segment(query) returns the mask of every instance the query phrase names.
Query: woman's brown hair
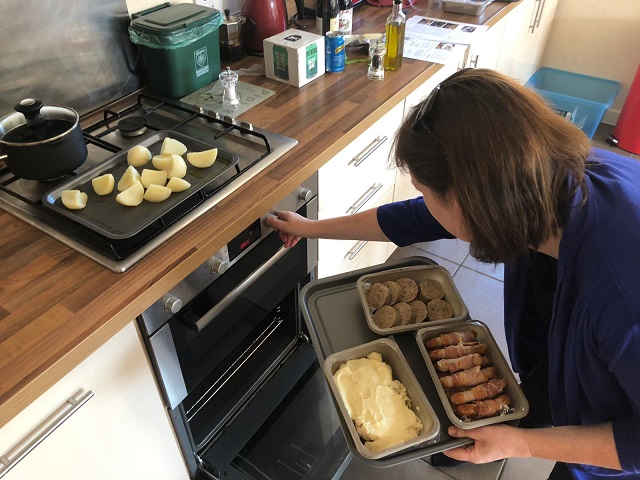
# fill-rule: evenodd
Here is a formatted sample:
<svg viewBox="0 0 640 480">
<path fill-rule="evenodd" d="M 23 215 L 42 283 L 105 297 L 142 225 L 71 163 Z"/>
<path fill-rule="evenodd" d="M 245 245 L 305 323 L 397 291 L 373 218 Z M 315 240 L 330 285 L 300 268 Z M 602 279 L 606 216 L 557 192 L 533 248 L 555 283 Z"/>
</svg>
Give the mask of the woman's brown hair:
<svg viewBox="0 0 640 480">
<path fill-rule="evenodd" d="M 589 140 L 580 130 L 552 110 L 539 95 L 515 81 L 495 71 L 486 69 L 468 69 L 454 74 L 439 85 L 429 98 L 414 108 L 399 130 L 395 140 L 396 165 L 409 172 L 413 178 L 436 194 L 444 202 L 450 201 L 452 194 L 457 200 L 471 239 L 471 253 L 481 261 L 497 263 L 507 261 L 538 247 L 552 235 L 559 232 L 571 196 L 580 188 L 586 201 L 584 178 L 585 162 L 590 150 Z"/>
</svg>

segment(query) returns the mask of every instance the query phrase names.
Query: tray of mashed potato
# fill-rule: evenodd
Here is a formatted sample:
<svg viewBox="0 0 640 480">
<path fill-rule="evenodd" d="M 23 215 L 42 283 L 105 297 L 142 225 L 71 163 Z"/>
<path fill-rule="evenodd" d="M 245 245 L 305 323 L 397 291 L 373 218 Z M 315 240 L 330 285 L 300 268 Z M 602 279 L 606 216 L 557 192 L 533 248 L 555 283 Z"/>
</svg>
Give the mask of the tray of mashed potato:
<svg viewBox="0 0 640 480">
<path fill-rule="evenodd" d="M 443 267 L 436 265 L 413 266 L 388 269 L 364 275 L 357 280 L 356 287 L 364 310 L 367 323 L 372 330 L 381 335 L 388 335 L 408 331 L 414 331 L 426 326 L 463 320 L 468 317 L 468 310 L 457 289 L 449 272 Z"/>
<path fill-rule="evenodd" d="M 366 458 L 379 459 L 433 440 L 439 432 L 440 426 L 438 419 L 397 344 L 391 340 L 384 338 L 329 355 L 325 360 L 323 366 L 325 374 L 340 411 L 346 421 L 349 431 L 358 451 Z"/>
</svg>

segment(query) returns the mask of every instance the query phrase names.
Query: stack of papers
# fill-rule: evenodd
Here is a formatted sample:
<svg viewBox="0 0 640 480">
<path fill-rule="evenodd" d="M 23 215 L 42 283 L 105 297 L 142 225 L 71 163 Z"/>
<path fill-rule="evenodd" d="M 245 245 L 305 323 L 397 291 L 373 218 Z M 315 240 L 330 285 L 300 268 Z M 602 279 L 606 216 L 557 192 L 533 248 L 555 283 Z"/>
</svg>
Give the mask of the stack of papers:
<svg viewBox="0 0 640 480">
<path fill-rule="evenodd" d="M 467 46 L 474 42 L 488 30 L 488 26 L 475 25 L 418 16 L 408 19 L 406 27 L 403 57 L 443 64 L 459 61 L 464 55 Z"/>
</svg>

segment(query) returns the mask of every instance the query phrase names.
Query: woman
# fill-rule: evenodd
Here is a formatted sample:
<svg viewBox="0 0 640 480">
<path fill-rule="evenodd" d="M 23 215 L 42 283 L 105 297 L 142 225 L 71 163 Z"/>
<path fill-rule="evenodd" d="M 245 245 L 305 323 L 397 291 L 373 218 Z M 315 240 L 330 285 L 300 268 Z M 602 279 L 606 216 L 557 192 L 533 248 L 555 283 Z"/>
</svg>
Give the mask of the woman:
<svg viewBox="0 0 640 480">
<path fill-rule="evenodd" d="M 509 457 L 537 457 L 557 461 L 553 476 L 568 468 L 579 480 L 609 477 L 640 478 L 640 382 L 636 381 L 640 366 L 640 162 L 591 147 L 583 132 L 552 111 L 536 93 L 492 70 L 466 69 L 453 74 L 411 113 L 398 132 L 395 144 L 397 166 L 407 169 L 422 198 L 391 204 L 351 216 L 311 222 L 291 212 L 281 212 L 268 223 L 279 231 L 286 246 L 293 246 L 300 237 L 391 241 L 401 246 L 443 238 L 457 238 L 469 242 L 472 255 L 483 262 L 505 262 L 505 328 L 512 367 L 519 375 L 532 412 L 519 426 L 493 425 L 465 431 L 452 426 L 449 435 L 474 439 L 474 443 L 444 452 L 453 459 L 482 463 Z"/>
</svg>

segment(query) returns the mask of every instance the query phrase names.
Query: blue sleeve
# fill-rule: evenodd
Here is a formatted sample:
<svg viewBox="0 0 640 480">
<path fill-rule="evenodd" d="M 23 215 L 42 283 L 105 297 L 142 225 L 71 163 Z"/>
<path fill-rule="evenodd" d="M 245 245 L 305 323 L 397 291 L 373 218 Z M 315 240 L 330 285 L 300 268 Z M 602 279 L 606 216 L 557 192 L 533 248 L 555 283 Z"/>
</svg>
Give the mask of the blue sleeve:
<svg viewBox="0 0 640 480">
<path fill-rule="evenodd" d="M 387 204 L 377 208 L 377 220 L 384 234 L 394 243 L 399 246 L 405 246 L 417 243 L 442 239 L 451 239 L 455 238 L 438 223 L 428 210 L 421 196 L 414 199 Z"/>
</svg>

